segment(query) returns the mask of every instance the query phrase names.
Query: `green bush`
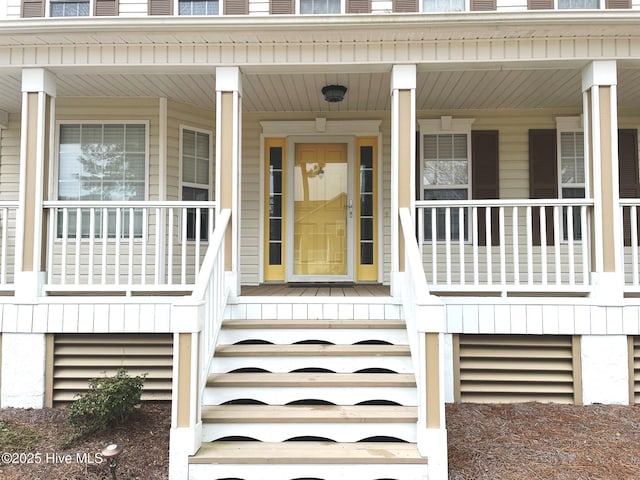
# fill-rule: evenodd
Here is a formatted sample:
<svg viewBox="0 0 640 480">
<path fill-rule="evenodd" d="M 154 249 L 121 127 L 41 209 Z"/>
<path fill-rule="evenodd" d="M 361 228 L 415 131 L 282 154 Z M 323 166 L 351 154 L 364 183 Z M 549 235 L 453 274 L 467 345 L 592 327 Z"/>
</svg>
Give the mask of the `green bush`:
<svg viewBox="0 0 640 480">
<path fill-rule="evenodd" d="M 105 430 L 125 421 L 131 414 L 140 401 L 145 375 L 141 376 L 130 377 L 124 369 L 119 369 L 114 377 L 108 377 L 94 378 L 89 381 L 89 390 L 72 403 L 66 407 L 67 423 L 82 434 Z"/>
</svg>

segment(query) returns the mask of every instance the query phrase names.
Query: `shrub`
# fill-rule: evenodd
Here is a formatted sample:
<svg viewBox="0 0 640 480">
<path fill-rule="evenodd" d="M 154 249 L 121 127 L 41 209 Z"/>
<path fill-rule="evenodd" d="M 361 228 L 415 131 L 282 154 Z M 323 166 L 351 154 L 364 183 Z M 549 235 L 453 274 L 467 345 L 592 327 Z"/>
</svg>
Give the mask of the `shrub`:
<svg viewBox="0 0 640 480">
<path fill-rule="evenodd" d="M 78 430 L 82 434 L 105 430 L 125 421 L 131 414 L 140 401 L 145 375 L 132 377 L 123 369 L 119 369 L 114 377 L 93 378 L 89 382 L 89 390 L 72 403 L 66 407 L 67 421 L 70 426 Z"/>
</svg>

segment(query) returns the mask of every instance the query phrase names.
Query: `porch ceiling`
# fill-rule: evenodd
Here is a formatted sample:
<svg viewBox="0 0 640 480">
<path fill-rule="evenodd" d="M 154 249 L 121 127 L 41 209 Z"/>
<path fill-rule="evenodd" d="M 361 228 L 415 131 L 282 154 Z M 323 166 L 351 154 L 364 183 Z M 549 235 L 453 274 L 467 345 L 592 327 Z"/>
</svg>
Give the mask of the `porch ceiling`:
<svg viewBox="0 0 640 480">
<path fill-rule="evenodd" d="M 581 64 L 574 68 L 532 69 L 507 69 L 499 64 L 467 70 L 452 68 L 436 70 L 432 67 L 419 69 L 417 81 L 416 100 L 418 110 L 556 108 L 562 107 L 581 108 Z M 390 70 L 362 72 L 355 66 L 351 71 L 344 69 L 328 72 L 311 71 L 298 73 L 245 72 L 243 79 L 243 105 L 246 112 L 341 112 L 389 111 Z M 215 75 L 199 73 L 73 73 L 57 72 L 57 89 L 59 97 L 95 96 L 102 97 L 166 97 L 172 100 L 214 109 Z M 640 108 L 640 67 L 621 64 L 618 70 L 618 108 Z M 20 72 L 0 76 L 0 110 L 20 112 Z M 344 102 L 330 104 L 323 100 L 320 90 L 324 85 L 338 83 L 349 87 Z"/>
</svg>

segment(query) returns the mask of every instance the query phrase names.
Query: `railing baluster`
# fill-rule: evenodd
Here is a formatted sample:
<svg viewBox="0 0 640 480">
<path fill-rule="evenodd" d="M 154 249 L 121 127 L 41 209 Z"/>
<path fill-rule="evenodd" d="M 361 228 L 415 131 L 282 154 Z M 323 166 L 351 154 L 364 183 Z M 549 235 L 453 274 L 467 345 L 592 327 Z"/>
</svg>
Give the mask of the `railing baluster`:
<svg viewBox="0 0 640 480">
<path fill-rule="evenodd" d="M 519 209 L 517 205 L 512 208 L 512 239 L 513 265 L 514 285 L 520 285 L 519 248 L 520 237 L 519 232 Z"/>
<path fill-rule="evenodd" d="M 433 285 L 438 285 L 437 263 L 438 265 L 437 252 L 437 224 L 436 220 L 437 210 L 436 208 L 431 208 L 431 240 L 432 262 L 432 281 Z"/>
<path fill-rule="evenodd" d="M 554 225 L 558 225 L 558 227 L 554 228 L 554 252 L 556 286 L 561 284 L 561 253 L 560 249 L 561 245 L 560 238 L 560 222 L 562 218 L 561 211 L 563 210 L 557 205 L 553 207 Z"/>
<path fill-rule="evenodd" d="M 141 281 L 141 285 L 146 285 L 146 272 L 148 248 L 147 247 L 149 239 L 148 236 L 149 209 L 143 209 L 142 212 L 141 252 L 141 262 L 140 269 Z"/>
<path fill-rule="evenodd" d="M 547 242 L 548 234 L 546 226 L 547 225 L 546 216 L 546 207 L 540 207 L 540 213 L 539 220 L 541 236 L 540 254 L 541 282 L 542 285 L 547 285 Z"/>
<path fill-rule="evenodd" d="M 587 235 L 587 213 L 586 208 L 588 208 L 584 205 L 580 207 L 581 231 L 583 232 L 582 247 L 582 265 L 583 285 L 588 286 L 590 276 L 589 265 L 590 253 L 588 250 L 588 242 L 586 241 Z"/>
<path fill-rule="evenodd" d="M 637 220 L 637 206 L 635 205 L 630 207 L 629 206 L 630 225 L 630 229 L 632 260 L 632 271 L 633 285 L 637 287 L 639 283 L 638 272 L 638 243 Z"/>
<path fill-rule="evenodd" d="M 174 210 L 171 206 L 168 210 L 169 220 L 169 227 L 167 232 L 168 238 L 168 248 L 167 265 L 167 269 L 168 285 L 173 285 L 173 261 L 174 233 Z"/>
<path fill-rule="evenodd" d="M 187 209 L 183 208 L 182 210 L 181 233 L 182 231 L 181 238 L 182 245 L 181 252 L 181 284 L 185 285 L 186 281 L 187 250 Z"/>
<path fill-rule="evenodd" d="M 82 226 L 82 212 L 81 208 L 76 208 L 75 243 L 74 268 L 74 285 L 80 285 L 80 256 L 81 248 Z"/>
<path fill-rule="evenodd" d="M 130 207 L 129 212 L 129 231 L 128 254 L 128 282 L 129 288 L 133 283 L 134 256 L 134 209 Z"/>
<path fill-rule="evenodd" d="M 479 261 L 478 238 L 478 226 L 477 211 L 477 207 L 473 206 L 471 212 L 472 210 L 472 245 L 473 267 L 473 284 L 477 286 L 480 283 L 479 278 Z"/>
<path fill-rule="evenodd" d="M 95 208 L 91 207 L 89 210 L 89 253 L 88 276 L 88 284 L 91 285 L 93 284 L 94 265 L 95 243 Z"/>
<path fill-rule="evenodd" d="M 114 284 L 120 285 L 120 258 L 121 250 L 120 252 L 122 235 L 121 229 L 122 213 L 122 209 L 119 207 L 115 209 L 116 223 L 115 239 L 114 243 L 116 251 L 115 254 L 115 267 Z"/>
<path fill-rule="evenodd" d="M 503 206 L 499 206 L 499 241 L 500 263 L 500 282 L 503 287 L 503 289 L 506 284 L 506 245 L 505 222 L 505 210 Z"/>
<path fill-rule="evenodd" d="M 66 263 L 67 255 L 68 233 L 69 224 L 68 217 L 68 208 L 63 208 L 63 226 L 61 246 L 62 247 L 61 256 L 61 266 L 60 264 L 61 272 L 61 285 L 66 285 Z"/>
<path fill-rule="evenodd" d="M 445 207 L 445 253 L 446 275 L 446 286 L 452 286 L 451 265 L 451 207 Z"/>
<path fill-rule="evenodd" d="M 107 279 L 107 269 L 108 247 L 108 209 L 103 207 L 102 212 L 102 254 L 101 277 L 101 281 L 103 285 L 106 285 Z"/>
<path fill-rule="evenodd" d="M 2 238 L 1 253 L 2 257 L 1 259 L 0 284 L 7 284 L 7 224 L 8 209 L 6 207 L 2 209 Z"/>
<path fill-rule="evenodd" d="M 532 212 L 532 207 L 527 205 L 526 210 L 526 218 L 527 240 L 527 246 L 526 250 L 527 254 L 527 283 L 529 286 L 533 285 L 534 278 L 533 273 L 533 230 L 532 225 L 533 221 Z M 542 231 L 541 234 L 542 237 Z"/>
<path fill-rule="evenodd" d="M 460 282 L 461 285 L 465 285 L 466 280 L 465 276 L 465 232 L 467 229 L 465 223 L 465 218 L 466 208 L 462 207 L 458 207 L 458 228 L 459 234 L 458 238 L 459 260 Z"/>
<path fill-rule="evenodd" d="M 486 256 L 487 284 L 489 285 L 493 285 L 493 277 L 492 240 L 491 217 L 491 207 L 485 207 L 484 211 L 485 233 L 485 248 Z"/>
<path fill-rule="evenodd" d="M 194 264 L 194 278 L 197 277 L 198 271 L 199 273 L 200 264 L 201 228 L 202 228 L 201 221 L 201 209 L 196 207 L 195 212 L 195 241 Z"/>
<path fill-rule="evenodd" d="M 569 282 L 570 286 L 575 284 L 575 260 L 574 255 L 575 247 L 574 249 L 575 237 L 573 225 L 573 207 L 567 207 L 567 240 L 568 260 Z"/>
</svg>

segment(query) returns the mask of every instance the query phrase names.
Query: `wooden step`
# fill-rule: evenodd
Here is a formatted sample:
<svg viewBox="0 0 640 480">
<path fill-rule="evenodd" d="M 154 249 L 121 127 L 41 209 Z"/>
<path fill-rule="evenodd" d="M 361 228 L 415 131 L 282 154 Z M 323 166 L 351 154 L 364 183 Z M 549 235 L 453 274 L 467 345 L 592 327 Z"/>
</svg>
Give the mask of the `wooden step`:
<svg viewBox="0 0 640 480">
<path fill-rule="evenodd" d="M 238 357 L 247 356 L 251 357 L 294 356 L 410 356 L 410 350 L 408 346 L 402 345 L 337 345 L 315 344 L 278 345 L 270 344 L 257 344 L 255 345 L 222 345 L 217 347 L 215 355 L 225 357 Z"/>
<path fill-rule="evenodd" d="M 197 453 L 189 459 L 189 463 L 194 464 L 345 464 L 427 464 L 427 459 L 421 457 L 415 444 L 405 443 L 369 442 L 347 443 L 319 442 L 283 442 L 277 443 L 255 442 L 211 442 L 203 444 Z"/>
<path fill-rule="evenodd" d="M 333 373 L 216 373 L 208 375 L 207 386 L 216 388 L 227 387 L 250 387 L 254 388 L 269 387 L 338 387 L 347 388 L 370 387 L 415 387 L 415 377 L 411 374 L 407 374 Z"/>
<path fill-rule="evenodd" d="M 403 329 L 407 326 L 404 320 L 335 320 L 318 319 L 296 320 L 281 320 L 261 319 L 257 320 L 241 319 L 223 321 L 223 328 L 236 329 Z"/>
<path fill-rule="evenodd" d="M 417 421 L 417 411 L 416 407 L 388 405 L 372 405 L 350 406 L 317 405 L 309 406 L 298 405 L 290 406 L 256 405 L 225 405 L 221 406 L 202 406 L 202 422 L 207 423 L 238 423 L 242 422 L 261 423 L 322 423 L 329 422 L 352 423 L 401 423 Z"/>
</svg>

